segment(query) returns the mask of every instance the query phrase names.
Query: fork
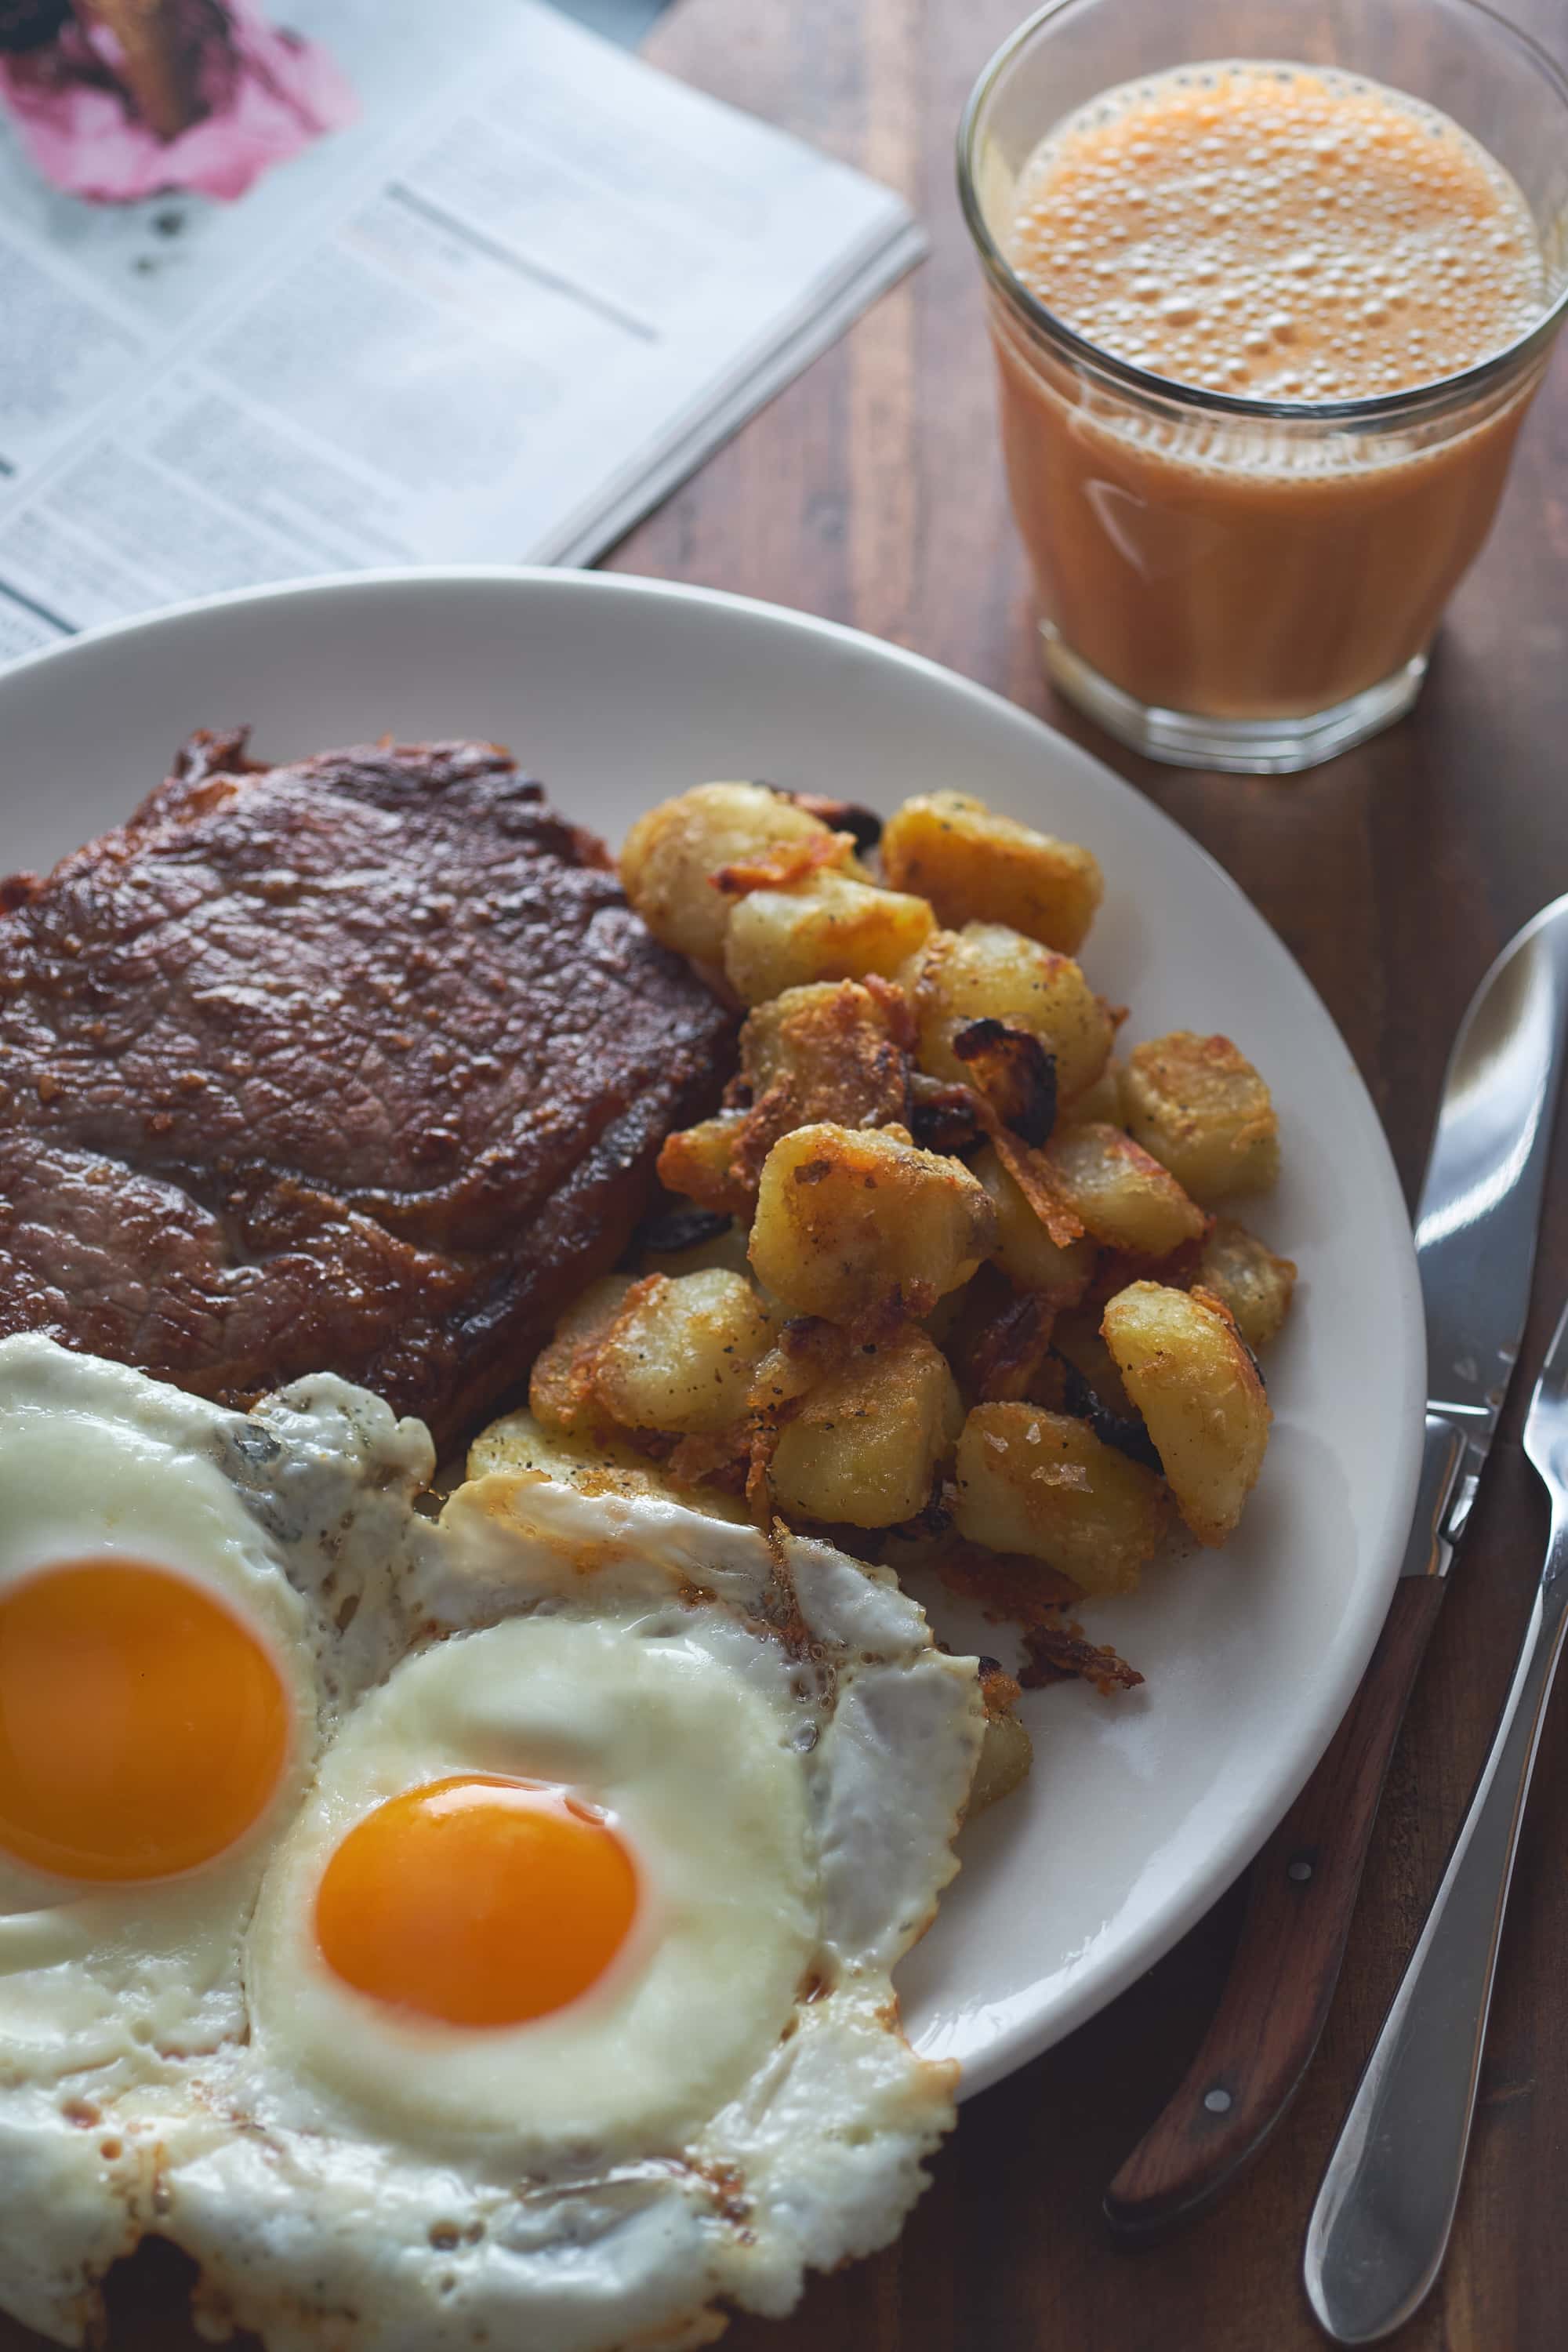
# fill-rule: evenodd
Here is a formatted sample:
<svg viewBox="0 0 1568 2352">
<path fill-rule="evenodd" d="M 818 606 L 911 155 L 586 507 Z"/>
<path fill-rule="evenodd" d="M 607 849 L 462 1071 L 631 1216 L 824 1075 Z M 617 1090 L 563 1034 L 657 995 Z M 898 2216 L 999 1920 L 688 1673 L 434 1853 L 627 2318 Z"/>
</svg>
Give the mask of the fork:
<svg viewBox="0 0 1568 2352">
<path fill-rule="evenodd" d="M 1413 2315 L 1433 2285 L 1447 2251 L 1464 2168 L 1506 1903 L 1531 1771 L 1568 1617 L 1568 1312 L 1565 1307 L 1546 1355 L 1527 1416 L 1523 1449 L 1549 1492 L 1552 1517 L 1547 1552 L 1510 1687 L 1493 1741 L 1422 1933 L 1363 2076 L 1323 2179 L 1308 2233 L 1304 2269 L 1308 2294 L 1319 2324 L 1340 2344 L 1359 2345 L 1378 2341 Z"/>
</svg>

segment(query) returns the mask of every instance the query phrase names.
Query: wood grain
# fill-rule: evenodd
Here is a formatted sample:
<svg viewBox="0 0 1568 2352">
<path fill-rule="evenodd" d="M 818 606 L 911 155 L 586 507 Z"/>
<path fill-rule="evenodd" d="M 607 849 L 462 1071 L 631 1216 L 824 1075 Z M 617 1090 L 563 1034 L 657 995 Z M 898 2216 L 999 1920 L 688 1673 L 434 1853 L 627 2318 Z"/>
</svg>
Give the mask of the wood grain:
<svg viewBox="0 0 1568 2352">
<path fill-rule="evenodd" d="M 1119 2240 L 1146 2241 L 1194 2220 L 1231 2189 L 1286 2115 L 1311 2061 L 1332 2002 L 1355 1902 L 1394 1746 L 1445 1595 L 1442 1580 L 1420 1575 L 1398 1582 L 1372 1661 L 1348 1712 L 1310 1781 L 1259 1853 L 1248 1874 L 1247 1902 L 1229 1976 L 1215 2018 L 1173 2098 L 1107 2187 L 1104 2210 Z"/>
<path fill-rule="evenodd" d="M 1419 711 L 1394 733 L 1313 775 L 1284 783 L 1157 770 L 1119 751 L 1047 695 L 1002 481 L 975 271 L 952 193 L 952 135 L 966 89 L 1025 0 L 679 0 L 649 45 L 658 62 L 902 187 L 931 226 L 931 258 L 616 551 L 616 567 L 735 590 L 845 620 L 930 655 L 1043 714 L 1129 776 L 1224 863 L 1306 966 L 1349 1043 L 1384 1118 L 1408 1189 L 1421 1168 L 1448 1044 L 1473 984 L 1512 929 L 1568 881 L 1568 356 L 1528 422 L 1499 530 L 1458 597 Z M 813 2287 L 789 2323 L 736 2322 L 731 2352 L 1312 2352 L 1321 2345 L 1298 2284 L 1301 2240 L 1321 2168 L 1444 1861 L 1504 1694 L 1544 1538 L 1544 1515 L 1519 1452 L 1520 1384 L 1390 1773 L 1340 1988 L 1316 2062 L 1287 2123 L 1233 2198 L 1185 2236 L 1131 2256 L 1111 2247 L 1099 2210 L 1103 2188 L 1180 2081 L 1213 2015 L 1242 1912 L 1239 1887 L 1121 2000 L 1044 2058 L 970 2105 L 898 2247 Z M 1451 2257 L 1436 2294 L 1399 2341 L 1402 2352 L 1555 2352 L 1568 2304 L 1568 2237 L 1560 2220 L 1568 2149 L 1568 1704 L 1547 1725 L 1514 1885 L 1474 2140 Z M 155 2252 L 114 2284 L 114 2352 L 193 2352 L 178 2259 Z M 1547 1214 L 1526 1364 L 1540 1356 L 1568 1279 L 1568 1183 L 1559 1181 Z M 1506 0 L 1512 14 L 1559 51 L 1568 46 L 1562 0 Z M 0 2321 L 0 2352 L 37 2352 L 41 2339 Z"/>
</svg>

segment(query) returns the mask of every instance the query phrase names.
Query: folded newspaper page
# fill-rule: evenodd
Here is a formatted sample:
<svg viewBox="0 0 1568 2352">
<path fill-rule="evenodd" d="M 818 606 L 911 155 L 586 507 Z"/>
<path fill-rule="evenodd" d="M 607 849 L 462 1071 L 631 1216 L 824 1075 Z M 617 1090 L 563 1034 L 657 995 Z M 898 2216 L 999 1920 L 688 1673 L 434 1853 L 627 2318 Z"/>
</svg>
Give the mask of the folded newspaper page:
<svg viewBox="0 0 1568 2352">
<path fill-rule="evenodd" d="M 194 596 L 281 578 L 383 564 L 467 561 L 585 562 L 606 546 L 830 341 L 923 249 L 913 218 L 894 194 L 793 140 L 654 71 L 534 0 L 229 0 L 194 17 L 127 0 L 11 0 L 0 13 L 0 663 L 100 622 Z"/>
</svg>

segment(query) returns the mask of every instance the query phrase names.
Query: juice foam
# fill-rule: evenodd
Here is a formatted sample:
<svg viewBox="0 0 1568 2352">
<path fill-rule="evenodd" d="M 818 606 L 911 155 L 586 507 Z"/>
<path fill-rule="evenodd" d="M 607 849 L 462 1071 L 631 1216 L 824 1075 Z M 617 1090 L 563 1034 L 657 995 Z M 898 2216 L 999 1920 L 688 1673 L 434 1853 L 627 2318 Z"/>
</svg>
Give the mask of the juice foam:
<svg viewBox="0 0 1568 2352">
<path fill-rule="evenodd" d="M 1543 257 L 1526 201 L 1503 166 L 1446 114 L 1367 79 L 1303 66 L 1233 60 L 1178 69 L 1106 91 L 1049 132 L 1021 175 L 1007 255 L 1013 268 L 1039 301 L 1088 341 L 1162 377 L 1205 389 L 1296 404 L 1363 398 L 1438 382 L 1511 343 L 1541 316 L 1547 298 Z"/>
</svg>

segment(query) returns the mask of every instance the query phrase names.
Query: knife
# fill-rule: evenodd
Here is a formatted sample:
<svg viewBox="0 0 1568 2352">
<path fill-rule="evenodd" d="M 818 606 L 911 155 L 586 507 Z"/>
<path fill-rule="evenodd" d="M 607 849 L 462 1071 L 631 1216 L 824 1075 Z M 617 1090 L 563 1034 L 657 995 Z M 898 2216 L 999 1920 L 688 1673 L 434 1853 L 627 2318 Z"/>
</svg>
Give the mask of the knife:
<svg viewBox="0 0 1568 2352">
<path fill-rule="evenodd" d="M 1321 2035 L 1335 1986 L 1388 1762 L 1498 1425 L 1526 1321 L 1545 1174 L 1568 1030 L 1568 896 L 1540 912 L 1503 950 L 1473 996 L 1450 1057 L 1415 1222 L 1415 1244 L 1426 1310 L 1429 1391 L 1415 1514 L 1400 1575 L 1376 1650 L 1343 1722 L 1306 1787 L 1255 1862 L 1238 1946 L 1217 2013 L 1177 2092 L 1109 2185 L 1103 2209 L 1114 2234 L 1125 2243 L 1144 2242 L 1195 2218 L 1219 2200 L 1258 2153 L 1296 2095 Z"/>
<path fill-rule="evenodd" d="M 1513 1677 L 1494 1738 L 1418 1943 L 1377 2040 L 1330 2162 L 1312 2216 L 1304 2262 L 1304 2284 L 1319 2323 L 1341 2344 L 1377 2342 L 1414 2315 L 1436 2281 L 1447 2248 L 1463 2175 L 1507 1898 L 1531 1772 L 1568 1620 L 1568 1312 L 1563 1309 L 1531 1400 L 1523 1447 L 1552 1498 L 1551 1537 Z"/>
</svg>

